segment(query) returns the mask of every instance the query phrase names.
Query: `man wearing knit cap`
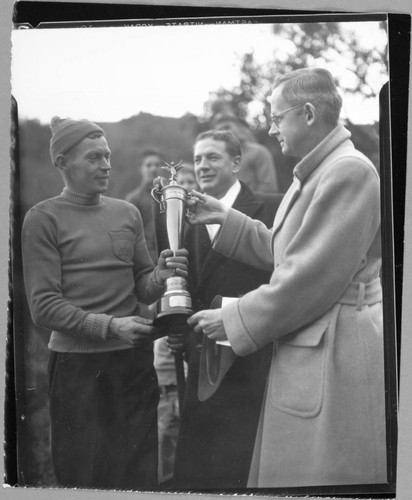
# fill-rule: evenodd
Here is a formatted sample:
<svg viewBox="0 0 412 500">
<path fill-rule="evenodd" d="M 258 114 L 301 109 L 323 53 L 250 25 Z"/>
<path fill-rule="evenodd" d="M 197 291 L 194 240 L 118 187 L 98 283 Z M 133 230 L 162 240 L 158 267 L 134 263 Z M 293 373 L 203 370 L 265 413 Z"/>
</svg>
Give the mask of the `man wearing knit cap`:
<svg viewBox="0 0 412 500">
<path fill-rule="evenodd" d="M 140 214 L 136 208 L 127 202 L 102 196 L 107 191 L 111 168 L 109 148 L 102 128 L 87 120 L 62 119 L 54 117 L 51 124 L 50 154 L 53 163 L 62 176 L 65 187 L 60 195 L 37 204 L 26 215 L 22 232 L 24 278 L 31 315 L 36 325 L 52 330 L 50 341 L 49 384 L 53 463 L 59 485 L 85 488 L 153 490 L 157 485 L 157 420 L 158 386 L 153 364 L 153 337 L 155 333 L 152 322 L 139 316 L 139 301 L 148 304 L 159 299 L 164 290 L 165 280 L 175 274 L 187 276 L 187 252 L 183 249 L 174 255 L 170 250 L 163 251 L 155 268 L 147 250 Z"/>
</svg>

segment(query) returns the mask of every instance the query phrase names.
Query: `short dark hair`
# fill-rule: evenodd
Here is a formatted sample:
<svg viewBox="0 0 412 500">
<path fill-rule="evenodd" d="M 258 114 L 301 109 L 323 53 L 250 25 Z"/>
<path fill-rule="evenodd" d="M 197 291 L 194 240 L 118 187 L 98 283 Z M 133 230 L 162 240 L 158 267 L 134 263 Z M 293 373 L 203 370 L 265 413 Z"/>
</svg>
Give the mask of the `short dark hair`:
<svg viewBox="0 0 412 500">
<path fill-rule="evenodd" d="M 275 81 L 273 89 L 282 85 L 282 97 L 292 106 L 302 104 L 309 102 L 317 109 L 327 123 L 337 126 L 342 105 L 342 99 L 339 94 L 332 75 L 328 70 L 321 68 L 302 68 L 278 77 Z"/>
<path fill-rule="evenodd" d="M 202 140 L 211 139 L 217 141 L 224 142 L 226 149 L 227 153 L 233 158 L 237 156 L 241 156 L 241 145 L 239 139 L 229 130 L 209 130 L 199 134 L 195 140 L 195 144 Z"/>
</svg>

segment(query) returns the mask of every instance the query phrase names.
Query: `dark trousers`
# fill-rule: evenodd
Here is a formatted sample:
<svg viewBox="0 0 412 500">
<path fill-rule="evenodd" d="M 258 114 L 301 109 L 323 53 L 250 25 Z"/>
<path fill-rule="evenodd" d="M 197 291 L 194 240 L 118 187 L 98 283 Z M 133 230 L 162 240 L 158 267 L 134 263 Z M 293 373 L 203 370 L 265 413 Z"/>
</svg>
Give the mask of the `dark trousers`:
<svg viewBox="0 0 412 500">
<path fill-rule="evenodd" d="M 272 346 L 268 345 L 251 355 L 237 358 L 225 376 L 220 387 L 207 401 L 200 402 L 198 398 L 198 387 L 200 356 L 194 341 L 190 350 L 187 382 L 181 417 L 180 431 L 176 451 L 173 487 L 179 490 L 209 491 L 214 490 L 222 491 L 246 488 L 261 407 L 272 350 Z"/>
<path fill-rule="evenodd" d="M 159 396 L 156 372 L 153 367 L 153 355 L 151 351 L 136 348 L 106 353 L 60 353 L 52 352 L 49 364 L 49 386 L 52 440 L 52 455 L 56 476 L 60 485 L 85 488 L 151 490 L 157 487 L 158 444 L 157 429 L 157 407 Z"/>
</svg>

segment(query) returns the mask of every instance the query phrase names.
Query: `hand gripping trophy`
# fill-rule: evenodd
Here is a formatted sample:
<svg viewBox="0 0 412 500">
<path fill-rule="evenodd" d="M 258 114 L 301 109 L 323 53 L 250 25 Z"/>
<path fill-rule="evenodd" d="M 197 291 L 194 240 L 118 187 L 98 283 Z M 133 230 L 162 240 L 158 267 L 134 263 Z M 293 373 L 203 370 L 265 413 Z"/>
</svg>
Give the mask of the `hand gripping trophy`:
<svg viewBox="0 0 412 500">
<path fill-rule="evenodd" d="M 161 187 L 156 187 L 151 191 L 152 196 L 159 205 L 161 213 L 165 214 L 166 220 L 166 231 L 170 249 L 175 252 L 183 247 L 183 243 L 185 216 L 188 194 L 185 188 L 177 184 L 176 177 L 178 171 L 182 166 L 182 161 L 175 165 L 172 161 L 170 165 L 164 161 L 165 165 L 161 168 L 168 170 L 171 175 L 168 185 Z M 175 325 L 186 324 L 186 320 L 188 316 L 192 315 L 192 301 L 189 293 L 187 290 L 187 283 L 185 277 L 175 276 L 166 280 L 166 290 L 158 302 L 157 311 L 157 315 L 154 321 L 154 325 L 161 327 L 171 324 Z"/>
</svg>

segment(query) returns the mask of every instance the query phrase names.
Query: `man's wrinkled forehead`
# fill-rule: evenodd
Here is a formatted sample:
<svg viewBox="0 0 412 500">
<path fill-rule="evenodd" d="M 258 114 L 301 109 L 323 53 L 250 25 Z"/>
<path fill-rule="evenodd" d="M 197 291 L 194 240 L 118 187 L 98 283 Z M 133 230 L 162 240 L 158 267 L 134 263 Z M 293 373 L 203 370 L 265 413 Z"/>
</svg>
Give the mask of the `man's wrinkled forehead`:
<svg viewBox="0 0 412 500">
<path fill-rule="evenodd" d="M 218 150 L 222 149 L 226 150 L 226 142 L 222 140 L 217 140 L 211 137 L 209 138 L 205 138 L 200 140 L 195 143 L 194 148 L 194 153 L 196 156 L 196 151 L 203 150 Z"/>
<path fill-rule="evenodd" d="M 111 153 L 106 137 L 102 135 L 102 136 L 92 138 L 88 137 L 85 138 L 77 145 L 70 151 L 69 150 L 68 154 L 76 154 L 80 152 L 81 154 L 86 155 L 96 153 L 106 155 Z"/>
<path fill-rule="evenodd" d="M 268 98 L 268 101 L 271 107 L 271 109 L 272 113 L 278 111 L 279 111 L 278 107 L 283 105 L 288 104 L 284 97 L 283 96 L 283 84 L 279 84 L 281 85 L 275 87 L 272 91 L 272 92 Z"/>
</svg>

